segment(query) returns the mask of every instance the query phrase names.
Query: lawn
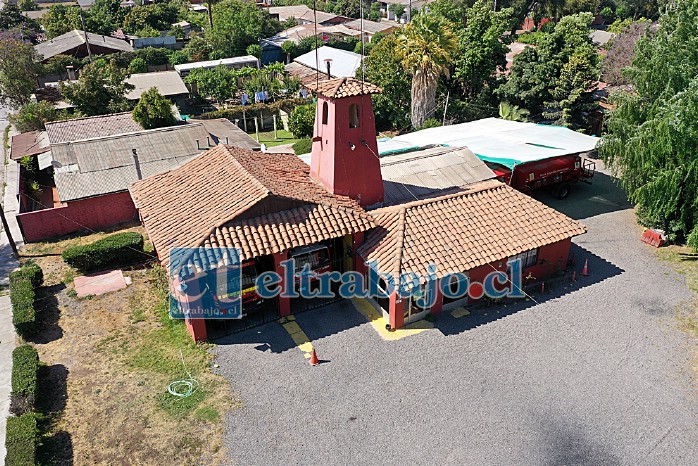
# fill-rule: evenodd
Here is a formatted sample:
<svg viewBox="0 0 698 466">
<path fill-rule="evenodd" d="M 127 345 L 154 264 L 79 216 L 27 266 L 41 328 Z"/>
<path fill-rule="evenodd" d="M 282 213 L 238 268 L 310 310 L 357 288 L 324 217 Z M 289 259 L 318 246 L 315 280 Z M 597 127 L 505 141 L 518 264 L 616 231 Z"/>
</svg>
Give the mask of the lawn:
<svg viewBox="0 0 698 466">
<path fill-rule="evenodd" d="M 212 359 L 206 344 L 194 344 L 182 322 L 171 320 L 168 315 L 167 279 L 163 269 L 155 262 L 126 268 L 123 273 L 133 281 L 126 289 L 101 296 L 81 299 L 74 296 L 72 280 L 79 273 L 62 262 L 60 252 L 69 245 L 91 242 L 106 235 L 97 234 L 48 243 L 29 244 L 23 250 L 24 260 L 32 258 L 45 270 L 45 288 L 41 311 L 44 328 L 35 343 L 49 374 L 63 374 L 63 381 L 49 384 L 47 405 L 61 408 L 44 410 L 49 418 L 47 433 L 39 453 L 42 464 L 215 464 L 223 462 L 225 453 L 221 443 L 224 413 L 238 405 L 225 379 L 211 373 Z M 179 398 L 169 394 L 167 388 L 171 382 L 188 378 L 190 374 L 198 383 L 198 389 L 188 398 Z M 127 229 L 143 232 L 141 226 Z"/>
<path fill-rule="evenodd" d="M 274 131 L 266 132 L 259 132 L 259 142 L 264 144 L 268 147 L 272 147 L 287 144 L 293 144 L 302 139 L 298 138 L 295 138 L 293 134 L 289 131 L 278 129 L 275 139 Z M 256 135 L 251 134 L 252 138 Z"/>
</svg>

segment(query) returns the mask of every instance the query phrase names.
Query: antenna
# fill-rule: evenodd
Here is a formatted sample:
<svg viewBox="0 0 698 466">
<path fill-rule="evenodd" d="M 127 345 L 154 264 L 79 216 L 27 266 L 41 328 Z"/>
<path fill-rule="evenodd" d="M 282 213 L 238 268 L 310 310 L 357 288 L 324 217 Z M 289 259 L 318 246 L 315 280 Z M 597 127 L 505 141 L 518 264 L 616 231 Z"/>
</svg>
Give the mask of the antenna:
<svg viewBox="0 0 698 466">
<path fill-rule="evenodd" d="M 316 74 L 316 90 L 319 96 L 319 70 L 320 66 L 319 61 L 318 42 L 317 27 L 317 0 L 313 0 L 314 31 L 315 43 Z M 316 135 L 319 135 L 319 128 L 318 123 L 317 112 L 316 110 L 315 127 L 316 125 L 315 131 Z M 318 103 L 316 108 L 320 108 L 319 103 Z"/>
</svg>

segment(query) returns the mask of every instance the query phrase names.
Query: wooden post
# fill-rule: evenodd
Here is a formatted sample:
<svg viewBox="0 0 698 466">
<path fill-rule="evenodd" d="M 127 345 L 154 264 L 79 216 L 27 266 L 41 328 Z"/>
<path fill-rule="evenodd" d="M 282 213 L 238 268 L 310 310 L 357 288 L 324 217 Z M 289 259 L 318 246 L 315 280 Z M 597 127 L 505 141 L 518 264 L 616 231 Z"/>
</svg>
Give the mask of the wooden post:
<svg viewBox="0 0 698 466">
<path fill-rule="evenodd" d="M 255 125 L 256 139 L 258 143 L 259 141 L 259 127 L 257 117 L 255 117 L 254 120 Z"/>
<path fill-rule="evenodd" d="M 6 219 L 2 205 L 0 205 L 0 217 L 10 245 L 14 255 L 16 259 L 19 259 L 19 256 L 16 245 L 10 231 L 10 229 Z"/>
<path fill-rule="evenodd" d="M 277 129 L 276 114 L 274 114 L 273 117 L 273 121 L 274 139 L 277 140 L 278 138 Z"/>
<path fill-rule="evenodd" d="M 243 121 L 244 131 L 247 132 L 247 124 L 245 111 L 243 109 Z"/>
</svg>

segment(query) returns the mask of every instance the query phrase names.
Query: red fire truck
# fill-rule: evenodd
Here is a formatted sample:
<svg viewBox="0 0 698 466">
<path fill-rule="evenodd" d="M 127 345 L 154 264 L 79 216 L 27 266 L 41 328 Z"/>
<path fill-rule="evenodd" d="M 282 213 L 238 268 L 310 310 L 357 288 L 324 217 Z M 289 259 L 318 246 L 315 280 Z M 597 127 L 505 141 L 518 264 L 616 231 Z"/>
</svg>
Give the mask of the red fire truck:
<svg viewBox="0 0 698 466">
<path fill-rule="evenodd" d="M 563 199 L 569 195 L 572 183 L 580 181 L 589 183 L 595 172 L 595 161 L 584 159 L 577 154 L 559 156 L 518 164 L 512 169 L 506 166 L 489 161 L 485 162 L 495 174 L 499 180 L 525 193 L 548 187 L 556 198 Z"/>
</svg>

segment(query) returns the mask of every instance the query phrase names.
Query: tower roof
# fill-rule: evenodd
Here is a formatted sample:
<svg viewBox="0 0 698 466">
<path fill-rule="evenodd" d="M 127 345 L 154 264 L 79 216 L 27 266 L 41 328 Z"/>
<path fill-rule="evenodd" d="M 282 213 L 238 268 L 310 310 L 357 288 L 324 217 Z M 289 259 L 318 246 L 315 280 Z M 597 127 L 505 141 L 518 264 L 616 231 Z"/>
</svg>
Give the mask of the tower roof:
<svg viewBox="0 0 698 466">
<path fill-rule="evenodd" d="M 309 83 L 307 87 L 326 97 L 334 99 L 346 97 L 373 94 L 377 94 L 382 92 L 381 88 L 370 83 L 352 78 L 338 78 L 327 80 L 316 83 Z"/>
</svg>

